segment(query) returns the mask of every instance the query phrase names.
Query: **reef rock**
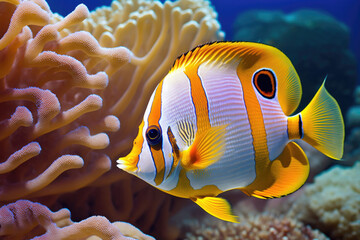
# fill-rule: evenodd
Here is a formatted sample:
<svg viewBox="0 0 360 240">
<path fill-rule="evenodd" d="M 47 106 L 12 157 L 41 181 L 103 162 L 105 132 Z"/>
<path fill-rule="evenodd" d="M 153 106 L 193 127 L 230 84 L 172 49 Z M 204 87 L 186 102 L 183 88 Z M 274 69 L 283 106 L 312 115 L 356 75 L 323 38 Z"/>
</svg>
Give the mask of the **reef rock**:
<svg viewBox="0 0 360 240">
<path fill-rule="evenodd" d="M 299 221 L 282 216 L 278 216 L 266 212 L 260 213 L 250 212 L 250 214 L 244 214 L 240 215 L 240 223 L 233 223 L 216 220 L 212 218 L 207 217 L 201 220 L 193 219 L 184 222 L 184 228 L 185 236 L 182 238 L 189 240 L 212 239 L 243 240 L 241 239 L 254 240 L 264 240 L 287 239 L 299 239 L 308 240 L 313 239 L 324 240 L 328 239 L 324 234 L 305 225 Z"/>
<path fill-rule="evenodd" d="M 307 224 L 311 224 L 311 226 L 317 228 L 329 236 L 333 239 L 338 239 L 351 240 L 360 239 L 360 161 L 352 167 L 348 168 L 337 166 L 320 175 L 315 178 L 315 183 L 307 186 L 305 190 L 305 194 L 297 200 L 289 214 L 289 217 L 296 218 Z"/>
<path fill-rule="evenodd" d="M 354 93 L 355 105 L 350 107 L 347 113 L 346 119 L 347 121 L 347 126 L 350 127 L 360 127 L 360 86 L 359 86 L 355 89 Z"/>
</svg>

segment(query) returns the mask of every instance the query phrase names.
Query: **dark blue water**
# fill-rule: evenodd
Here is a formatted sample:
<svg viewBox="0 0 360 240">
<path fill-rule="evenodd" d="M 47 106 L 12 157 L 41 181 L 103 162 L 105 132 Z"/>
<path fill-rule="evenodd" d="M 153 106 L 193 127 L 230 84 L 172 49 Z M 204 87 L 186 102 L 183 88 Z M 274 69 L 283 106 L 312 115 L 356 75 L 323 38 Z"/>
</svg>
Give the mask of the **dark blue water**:
<svg viewBox="0 0 360 240">
<path fill-rule="evenodd" d="M 284 11 L 286 13 L 300 9 L 307 8 L 318 10 L 328 13 L 337 19 L 349 26 L 351 33 L 351 48 L 357 57 L 359 64 L 360 62 L 360 0 L 271 0 L 273 1 L 265 0 L 212 0 L 211 2 L 218 13 L 219 20 L 223 29 L 226 34 L 226 40 L 231 40 L 233 33 L 233 24 L 237 15 L 245 11 L 253 9 L 280 10 Z M 111 0 L 105 0 L 89 1 L 79 0 L 65 1 L 67 2 L 56 0 L 47 0 L 48 3 L 53 12 L 57 12 L 63 15 L 65 15 L 72 11 L 78 4 L 85 3 L 90 10 L 92 10 L 99 6 L 110 5 Z M 360 74 L 360 63 L 358 69 Z M 359 75 L 358 83 L 360 83 L 360 77 Z"/>
</svg>

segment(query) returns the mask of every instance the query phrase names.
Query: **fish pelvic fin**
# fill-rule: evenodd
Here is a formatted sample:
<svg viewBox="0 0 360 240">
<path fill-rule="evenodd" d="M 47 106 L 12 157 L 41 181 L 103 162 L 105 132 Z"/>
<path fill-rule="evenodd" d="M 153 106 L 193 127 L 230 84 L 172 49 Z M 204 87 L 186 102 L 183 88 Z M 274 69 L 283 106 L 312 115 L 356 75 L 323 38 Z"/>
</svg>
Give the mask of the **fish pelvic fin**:
<svg viewBox="0 0 360 240">
<path fill-rule="evenodd" d="M 268 170 L 262 175 L 257 177 L 254 182 L 246 187 L 239 189 L 248 195 L 263 199 L 279 197 L 285 196 L 296 191 L 298 189 L 304 184 L 308 177 L 310 168 L 308 160 L 305 154 L 299 145 L 294 142 L 289 142 L 286 146 L 281 154 L 274 160 L 271 163 Z"/>
<path fill-rule="evenodd" d="M 325 80 L 309 104 L 301 113 L 303 124 L 303 134 L 304 132 L 303 140 L 311 145 L 324 154 L 333 159 L 339 160 L 343 157 L 344 139 L 344 123 L 340 108 L 337 102 L 328 92 L 325 87 Z"/>
<path fill-rule="evenodd" d="M 216 127 L 211 127 L 203 131 L 197 136 L 195 137 L 194 141 L 191 145 L 187 150 L 183 151 L 181 162 L 182 166 L 187 170 L 205 169 L 207 167 L 218 161 L 223 155 L 225 151 L 225 140 L 226 126 L 214 126 Z"/>
<path fill-rule="evenodd" d="M 199 205 L 200 207 L 213 216 L 218 218 L 222 220 L 237 223 L 239 223 L 238 216 L 234 215 L 232 211 L 231 207 L 228 201 L 222 198 L 216 197 L 203 197 L 205 198 L 200 198 L 192 199 L 195 203 Z"/>
</svg>

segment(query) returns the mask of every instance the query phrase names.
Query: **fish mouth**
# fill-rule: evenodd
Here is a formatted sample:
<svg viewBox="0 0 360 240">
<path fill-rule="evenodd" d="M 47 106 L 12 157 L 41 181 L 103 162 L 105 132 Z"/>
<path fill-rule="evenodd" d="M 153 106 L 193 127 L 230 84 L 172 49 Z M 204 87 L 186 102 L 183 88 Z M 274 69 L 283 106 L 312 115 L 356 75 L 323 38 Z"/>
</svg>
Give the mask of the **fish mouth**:
<svg viewBox="0 0 360 240">
<path fill-rule="evenodd" d="M 126 156 L 126 157 L 119 158 L 117 161 L 117 166 L 118 168 L 130 173 L 135 173 L 138 169 L 136 165 L 135 163 L 134 165 L 135 160 L 134 158 L 130 156 Z"/>
<path fill-rule="evenodd" d="M 117 167 L 123 170 L 126 170 L 127 168 L 125 163 L 125 159 L 124 161 L 125 158 L 120 158 L 115 162 L 119 163 L 117 165 Z"/>
</svg>

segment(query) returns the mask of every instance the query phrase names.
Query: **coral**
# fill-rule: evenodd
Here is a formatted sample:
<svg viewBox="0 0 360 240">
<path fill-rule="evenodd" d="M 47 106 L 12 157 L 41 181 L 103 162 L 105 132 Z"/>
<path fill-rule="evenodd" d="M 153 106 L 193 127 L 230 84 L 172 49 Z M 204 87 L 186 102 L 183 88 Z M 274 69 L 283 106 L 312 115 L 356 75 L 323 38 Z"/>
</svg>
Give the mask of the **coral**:
<svg viewBox="0 0 360 240">
<path fill-rule="evenodd" d="M 195 240 L 216 239 L 240 240 L 242 239 L 253 240 L 267 240 L 290 239 L 313 239 L 324 240 L 328 238 L 317 230 L 314 230 L 298 221 L 289 218 L 264 213 L 260 214 L 240 215 L 240 224 L 232 223 L 210 219 L 202 220 L 203 221 L 194 220 L 187 222 L 184 228 L 187 232 L 183 239 Z"/>
<path fill-rule="evenodd" d="M 360 105 L 354 105 L 356 106 L 351 106 L 348 111 L 346 117 L 347 127 L 351 128 L 352 127 L 360 126 Z"/>
<path fill-rule="evenodd" d="M 290 217 L 295 217 L 306 223 L 310 224 L 328 235 L 333 239 L 355 240 L 360 238 L 360 162 L 358 162 L 352 167 L 344 167 L 336 166 L 316 177 L 314 184 L 309 184 L 305 189 L 305 194 L 296 201 L 289 214 Z"/>
<path fill-rule="evenodd" d="M 301 10 L 287 14 L 277 11 L 254 10 L 243 13 L 238 16 L 234 25 L 234 40 L 261 42 L 277 47 L 285 53 L 292 62 L 300 77 L 304 91 L 302 100 L 299 107 L 299 110 L 303 109 L 310 101 L 313 97 L 325 78 L 327 78 L 326 85 L 329 92 L 338 100 L 344 114 L 353 102 L 352 93 L 356 85 L 357 74 L 357 65 L 355 56 L 351 51 L 349 45 L 350 34 L 347 26 L 325 13 L 313 10 Z"/>
<path fill-rule="evenodd" d="M 44 205 L 26 200 L 19 200 L 14 203 L 6 205 L 0 208 L 0 235 L 1 239 L 25 239 L 36 237 L 33 239 L 110 239 L 129 240 L 134 238 L 144 240 L 151 240 L 153 238 L 143 233 L 128 223 L 117 222 L 112 224 L 104 217 L 100 216 L 96 216 L 90 217 L 78 223 L 71 222 L 70 213 L 67 209 L 62 209 L 57 212 L 52 212 Z M 132 238 L 124 237 L 128 236 Z"/>
<path fill-rule="evenodd" d="M 355 162 L 360 160 L 360 140 L 359 142 L 360 136 L 360 86 L 357 86 L 354 91 L 354 102 L 355 104 L 348 109 L 346 116 L 346 124 L 348 131 L 348 132 L 345 143 L 345 149 L 344 153 L 345 153 L 343 158 L 345 161 L 345 165 L 353 165 L 354 163 Z"/>
<path fill-rule="evenodd" d="M 360 136 L 360 126 L 352 128 L 347 137 L 344 146 L 345 148 L 343 160 L 345 161 L 340 162 L 341 164 L 346 165 L 353 165 L 355 162 L 360 160 L 360 140 L 359 142 Z"/>
<path fill-rule="evenodd" d="M 79 222 L 71 224 L 71 225 L 60 228 L 53 225 L 50 225 L 45 234 L 34 238 L 38 240 L 55 239 L 75 239 L 82 239 L 95 240 L 99 239 L 108 240 L 136 240 L 134 239 L 143 240 L 154 240 L 154 238 L 150 236 L 143 233 L 130 224 L 121 222 L 110 223 L 105 217 L 101 216 L 93 216 Z"/>
<path fill-rule="evenodd" d="M 346 118 L 347 127 L 349 128 L 354 127 L 360 127 L 360 86 L 359 86 L 355 89 L 354 93 L 355 105 L 350 107 L 347 113 Z"/>
<path fill-rule="evenodd" d="M 360 86 L 357 86 L 354 92 L 355 104 L 360 105 Z"/>
<path fill-rule="evenodd" d="M 155 217 L 158 225 L 167 224 L 167 218 L 177 206 L 170 197 L 137 180 L 116 168 L 114 161 L 130 149 L 147 103 L 154 88 L 167 72 L 178 55 L 199 44 L 223 38 L 215 12 L 207 1 L 183 0 L 167 2 L 139 0 L 131 1 L 121 0 L 113 2 L 110 7 L 102 7 L 89 14 L 85 5 L 80 5 L 66 17 L 52 13 L 45 0 L 0 0 L 0 60 L 0 202 L 4 204 L 23 198 L 31 199 L 56 208 L 68 207 L 77 220 L 96 214 L 104 215 L 111 220 L 128 220 L 147 231 L 165 229 L 160 227 L 153 227 Z M 144 198 L 153 199 L 151 203 L 137 206 Z M 74 196 L 79 196 L 76 202 Z"/>
<path fill-rule="evenodd" d="M 59 226 L 64 226 L 69 225 L 72 223 L 70 219 L 70 212 L 66 209 L 62 209 L 57 212 L 52 212 L 45 206 L 41 204 L 32 202 L 27 200 L 19 200 L 14 203 L 12 203 L 5 205 L 0 208 L 0 235 L 1 239 L 20 239 L 24 236 L 30 237 L 28 235 L 31 231 L 40 230 L 35 227 L 41 226 L 47 228 L 51 225 L 59 224 Z"/>
<path fill-rule="evenodd" d="M 182 209 L 182 211 L 173 216 L 171 220 L 176 224 L 181 231 L 180 239 L 196 240 L 217 239 L 259 240 L 298 239 L 314 239 L 323 240 L 328 239 L 325 235 L 318 230 L 314 229 L 295 218 L 287 216 L 288 210 L 293 199 L 297 199 L 301 191 L 298 191 L 294 194 L 283 198 L 266 200 L 249 197 L 237 194 L 236 191 L 225 193 L 227 199 L 233 202 L 233 211 L 239 218 L 239 223 L 233 223 L 222 221 L 204 213 L 201 209 L 193 206 L 189 206 Z"/>
</svg>

